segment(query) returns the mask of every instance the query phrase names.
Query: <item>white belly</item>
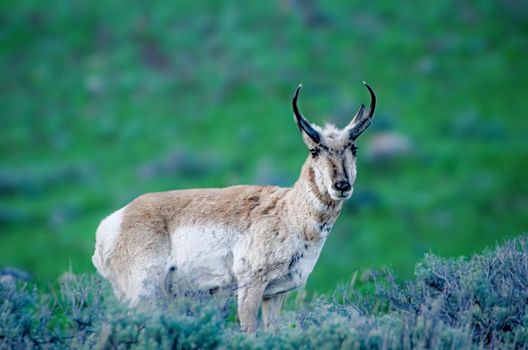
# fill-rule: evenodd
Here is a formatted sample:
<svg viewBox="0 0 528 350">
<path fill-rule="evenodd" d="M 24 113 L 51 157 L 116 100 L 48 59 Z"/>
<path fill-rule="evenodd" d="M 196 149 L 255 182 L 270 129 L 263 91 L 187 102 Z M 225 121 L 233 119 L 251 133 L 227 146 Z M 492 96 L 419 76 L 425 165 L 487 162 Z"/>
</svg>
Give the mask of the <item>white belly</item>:
<svg viewBox="0 0 528 350">
<path fill-rule="evenodd" d="M 204 226 L 195 226 L 191 227 L 183 227 L 179 228 L 171 234 L 172 240 L 171 259 L 168 268 L 171 273 L 172 290 L 182 290 L 180 291 L 198 290 L 202 291 L 233 286 L 234 284 L 232 244 L 234 233 L 224 229 Z"/>
</svg>

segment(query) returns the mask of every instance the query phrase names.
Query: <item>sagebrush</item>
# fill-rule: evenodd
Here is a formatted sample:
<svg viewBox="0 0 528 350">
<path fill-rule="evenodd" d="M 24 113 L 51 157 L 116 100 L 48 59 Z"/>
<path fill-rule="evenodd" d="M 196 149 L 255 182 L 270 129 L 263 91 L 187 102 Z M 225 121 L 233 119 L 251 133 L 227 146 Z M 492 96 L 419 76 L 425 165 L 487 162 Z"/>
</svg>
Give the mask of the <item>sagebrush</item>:
<svg viewBox="0 0 528 350">
<path fill-rule="evenodd" d="M 260 331 L 255 335 L 247 335 L 240 332 L 236 321 L 234 299 L 228 296 L 211 297 L 202 295 L 189 296 L 175 300 L 161 300 L 153 305 L 145 305 L 136 309 L 130 309 L 116 301 L 111 295 L 105 282 L 94 275 L 65 274 L 61 280 L 59 291 L 43 293 L 31 284 L 0 283 L 0 348 L 140 348 L 205 349 L 209 348 L 308 349 L 411 349 L 420 348 L 443 349 L 468 349 L 491 348 L 525 349 L 528 342 L 528 236 L 522 236 L 471 258 L 444 259 L 429 254 L 416 267 L 415 278 L 405 283 L 396 282 L 390 271 L 379 272 L 360 292 L 353 285 L 341 286 L 332 293 L 307 300 L 301 292 L 289 300 L 289 306 L 282 316 L 281 324 L 273 331 Z"/>
</svg>

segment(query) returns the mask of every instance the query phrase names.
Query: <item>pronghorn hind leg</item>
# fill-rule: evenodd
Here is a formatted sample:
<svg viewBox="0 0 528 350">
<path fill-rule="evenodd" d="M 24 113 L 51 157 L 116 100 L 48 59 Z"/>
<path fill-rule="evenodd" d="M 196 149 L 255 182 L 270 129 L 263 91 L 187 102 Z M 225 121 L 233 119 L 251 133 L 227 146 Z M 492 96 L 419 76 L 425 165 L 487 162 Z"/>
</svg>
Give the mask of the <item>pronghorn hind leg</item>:
<svg viewBox="0 0 528 350">
<path fill-rule="evenodd" d="M 113 278 L 118 288 L 124 295 L 127 300 L 134 306 L 144 299 L 146 300 L 155 298 L 160 296 L 160 293 L 164 291 L 166 278 L 168 273 L 168 262 L 170 258 L 171 245 L 170 240 L 167 234 L 156 232 L 149 228 L 148 225 L 144 225 L 131 228 L 120 235 L 121 240 L 117 244 L 119 249 L 115 249 L 110 262 Z"/>
</svg>

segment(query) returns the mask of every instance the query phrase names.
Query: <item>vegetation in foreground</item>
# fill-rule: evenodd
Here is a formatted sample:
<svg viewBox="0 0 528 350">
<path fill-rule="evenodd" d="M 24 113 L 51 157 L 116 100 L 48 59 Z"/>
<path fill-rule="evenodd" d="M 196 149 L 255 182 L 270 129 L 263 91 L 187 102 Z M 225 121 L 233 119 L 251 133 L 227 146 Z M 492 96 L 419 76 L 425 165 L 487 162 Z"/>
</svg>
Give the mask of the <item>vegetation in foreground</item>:
<svg viewBox="0 0 528 350">
<path fill-rule="evenodd" d="M 281 323 L 274 331 L 260 331 L 254 336 L 241 333 L 235 319 L 236 310 L 233 298 L 194 296 L 171 301 L 161 300 L 156 304 L 130 310 L 113 299 L 105 282 L 93 275 L 66 274 L 62 277 L 60 291 L 50 294 L 40 293 L 35 286 L 6 281 L 0 282 L 0 348 L 153 348 L 190 349 L 198 348 L 325 349 L 353 348 L 362 349 L 408 349 L 415 348 L 458 349 L 499 348 L 524 349 L 528 343 L 528 236 L 523 236 L 471 258 L 443 259 L 430 254 L 416 266 L 414 279 L 402 284 L 396 283 L 390 272 L 386 271 L 373 277 L 371 281 L 361 286 L 341 286 L 332 293 L 308 300 L 299 292 L 296 299 L 290 298 Z"/>
</svg>

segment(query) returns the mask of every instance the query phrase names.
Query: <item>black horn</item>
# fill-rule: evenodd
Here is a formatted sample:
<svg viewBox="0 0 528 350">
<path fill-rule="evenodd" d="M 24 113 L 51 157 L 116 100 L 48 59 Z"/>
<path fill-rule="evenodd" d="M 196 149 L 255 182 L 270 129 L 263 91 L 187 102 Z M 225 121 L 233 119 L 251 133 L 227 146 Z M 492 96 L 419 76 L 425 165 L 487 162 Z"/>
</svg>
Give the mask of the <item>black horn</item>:
<svg viewBox="0 0 528 350">
<path fill-rule="evenodd" d="M 370 105 L 368 111 L 369 112 L 365 112 L 365 108 L 363 104 L 361 106 L 353 120 L 353 125 L 350 131 L 350 139 L 355 140 L 369 127 L 371 123 L 371 119 L 374 113 L 376 105 L 376 96 L 374 92 L 370 86 L 365 82 L 363 82 L 369 92 L 370 96 Z"/>
<path fill-rule="evenodd" d="M 303 87 L 301 83 L 296 90 L 292 101 L 292 105 L 295 118 L 296 118 L 297 124 L 301 132 L 305 132 L 315 143 L 320 143 L 320 136 L 318 132 L 312 127 L 308 121 L 304 118 L 297 105 L 297 101 L 300 90 Z"/>
</svg>

